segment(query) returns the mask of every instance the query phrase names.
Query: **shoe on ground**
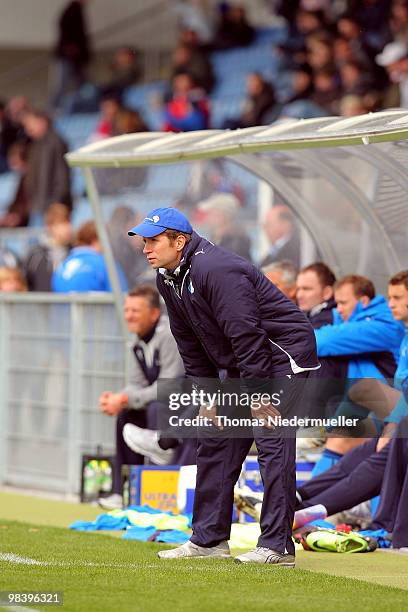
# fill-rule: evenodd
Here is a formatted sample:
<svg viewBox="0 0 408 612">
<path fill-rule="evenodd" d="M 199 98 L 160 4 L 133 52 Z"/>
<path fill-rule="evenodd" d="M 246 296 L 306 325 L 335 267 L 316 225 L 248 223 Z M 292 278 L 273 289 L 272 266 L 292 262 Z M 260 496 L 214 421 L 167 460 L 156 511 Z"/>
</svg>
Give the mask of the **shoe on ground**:
<svg viewBox="0 0 408 612">
<path fill-rule="evenodd" d="M 123 497 L 119 494 L 113 494 L 106 497 L 100 497 L 98 500 L 98 505 L 104 509 L 107 510 L 123 509 Z"/>
<path fill-rule="evenodd" d="M 200 558 L 232 559 L 227 541 L 222 542 L 216 546 L 207 548 L 199 546 L 189 540 L 182 545 L 176 548 L 168 550 L 165 550 L 158 552 L 158 557 L 162 559 Z"/>
<path fill-rule="evenodd" d="M 156 431 L 141 428 L 128 422 L 123 429 L 123 439 L 131 450 L 146 457 L 157 465 L 162 466 L 171 464 L 174 456 L 174 450 L 172 449 L 163 450 L 159 445 L 158 440 L 159 433 Z"/>
<path fill-rule="evenodd" d="M 259 522 L 262 505 L 263 494 L 251 491 L 247 486 L 245 489 L 240 489 L 237 487 L 235 487 L 234 492 L 234 503 L 237 510 L 243 512 L 248 515 L 254 518 Z"/>
<path fill-rule="evenodd" d="M 377 541 L 373 538 L 363 536 L 355 532 L 345 533 L 329 529 L 320 529 L 311 533 L 306 536 L 306 542 L 310 549 L 316 551 L 324 551 L 342 553 L 354 553 L 371 552 L 377 549 Z"/>
<path fill-rule="evenodd" d="M 285 553 L 280 553 L 272 549 L 264 547 L 255 547 L 257 548 L 238 556 L 233 560 L 238 563 L 251 563 L 272 564 L 290 568 L 295 568 L 295 556 Z"/>
</svg>

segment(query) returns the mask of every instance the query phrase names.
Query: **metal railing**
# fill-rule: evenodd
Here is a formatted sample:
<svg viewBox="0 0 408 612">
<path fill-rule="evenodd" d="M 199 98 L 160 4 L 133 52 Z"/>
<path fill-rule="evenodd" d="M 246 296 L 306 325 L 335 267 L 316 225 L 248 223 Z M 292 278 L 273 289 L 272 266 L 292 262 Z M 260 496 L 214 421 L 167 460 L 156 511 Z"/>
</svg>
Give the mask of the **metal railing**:
<svg viewBox="0 0 408 612">
<path fill-rule="evenodd" d="M 0 483 L 72 494 L 79 491 L 81 453 L 94 452 L 99 444 L 107 452 L 113 452 L 115 424 L 114 419 L 101 414 L 98 409 L 98 397 L 103 390 L 119 390 L 124 385 L 126 365 L 126 346 L 111 295 L 77 294 L 60 295 L 40 294 L 0 294 Z"/>
</svg>

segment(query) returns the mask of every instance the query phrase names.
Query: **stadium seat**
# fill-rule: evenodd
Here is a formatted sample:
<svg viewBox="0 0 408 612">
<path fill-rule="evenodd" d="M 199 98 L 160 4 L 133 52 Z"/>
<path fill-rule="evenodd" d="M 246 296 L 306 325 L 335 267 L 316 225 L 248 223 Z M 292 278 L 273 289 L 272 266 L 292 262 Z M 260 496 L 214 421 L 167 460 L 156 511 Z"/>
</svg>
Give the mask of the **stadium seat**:
<svg viewBox="0 0 408 612">
<path fill-rule="evenodd" d="M 12 200 L 15 194 L 19 177 L 18 173 L 12 172 L 8 172 L 0 175 L 0 215 L 3 214 L 9 204 Z"/>
<path fill-rule="evenodd" d="M 85 145 L 96 128 L 100 116 L 96 113 L 90 114 L 77 114 L 61 117 L 56 120 L 55 125 L 56 128 L 67 142 L 70 150 L 78 148 Z"/>
</svg>

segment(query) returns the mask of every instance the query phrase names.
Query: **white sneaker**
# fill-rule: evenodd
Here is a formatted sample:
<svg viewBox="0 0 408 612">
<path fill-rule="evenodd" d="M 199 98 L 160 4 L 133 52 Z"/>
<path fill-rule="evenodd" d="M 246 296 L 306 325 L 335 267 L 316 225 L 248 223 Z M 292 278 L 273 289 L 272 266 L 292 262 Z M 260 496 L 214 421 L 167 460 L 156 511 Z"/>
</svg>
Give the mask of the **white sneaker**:
<svg viewBox="0 0 408 612">
<path fill-rule="evenodd" d="M 295 557 L 287 553 L 280 553 L 269 548 L 263 547 L 255 547 L 257 548 L 238 556 L 233 560 L 238 563 L 252 563 L 273 564 L 285 567 L 295 568 Z"/>
<path fill-rule="evenodd" d="M 123 508 L 123 497 L 119 494 L 113 494 L 106 497 L 100 497 L 98 500 L 98 505 L 104 509 L 108 510 L 121 509 Z"/>
<path fill-rule="evenodd" d="M 200 558 L 208 558 L 231 559 L 229 546 L 227 541 L 223 541 L 217 546 L 207 548 L 196 545 L 189 540 L 185 543 L 175 549 L 165 550 L 158 552 L 158 557 L 164 559 L 170 559 L 193 558 L 191 557 Z"/>
<path fill-rule="evenodd" d="M 156 431 L 141 428 L 131 423 L 126 423 L 123 429 L 123 436 L 124 440 L 130 449 L 149 458 L 155 464 L 162 466 L 171 464 L 174 456 L 174 449 L 163 450 L 158 443 L 158 432 Z"/>
</svg>

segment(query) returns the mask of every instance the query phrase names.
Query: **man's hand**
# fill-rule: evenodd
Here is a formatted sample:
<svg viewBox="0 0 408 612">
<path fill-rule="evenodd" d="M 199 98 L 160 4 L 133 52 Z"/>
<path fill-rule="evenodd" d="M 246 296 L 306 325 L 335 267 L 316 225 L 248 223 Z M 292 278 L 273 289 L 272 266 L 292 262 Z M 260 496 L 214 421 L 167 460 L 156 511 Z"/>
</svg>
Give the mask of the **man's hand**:
<svg viewBox="0 0 408 612">
<path fill-rule="evenodd" d="M 201 417 L 205 417 L 216 427 L 221 430 L 223 430 L 223 424 L 219 423 L 216 417 L 217 417 L 217 406 L 215 405 L 210 406 L 204 405 L 200 406 L 199 415 Z"/>
<path fill-rule="evenodd" d="M 102 412 L 109 415 L 114 416 L 118 415 L 122 411 L 126 404 L 122 393 L 115 393 L 108 391 L 104 391 L 101 395 L 99 399 L 99 407 Z"/>
<path fill-rule="evenodd" d="M 389 442 L 391 437 L 392 437 L 393 433 L 397 427 L 397 423 L 387 423 L 384 428 L 382 434 L 377 443 L 376 448 L 376 452 L 380 452 Z"/>
<path fill-rule="evenodd" d="M 263 420 L 265 428 L 270 429 L 275 429 L 275 425 L 271 422 L 269 422 L 269 418 L 279 417 L 281 413 L 270 403 L 263 403 L 258 401 L 254 404 L 256 405 L 252 404 L 251 409 L 252 417 L 259 420 Z"/>
</svg>

